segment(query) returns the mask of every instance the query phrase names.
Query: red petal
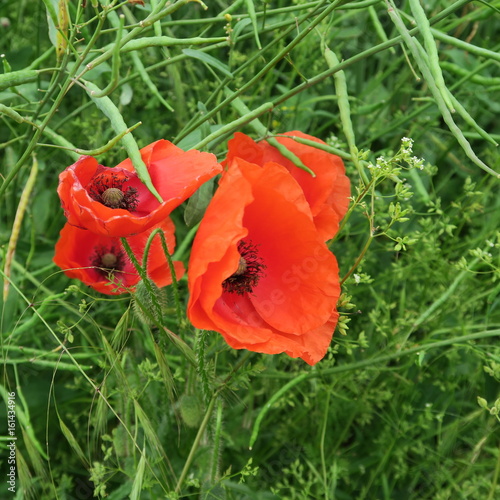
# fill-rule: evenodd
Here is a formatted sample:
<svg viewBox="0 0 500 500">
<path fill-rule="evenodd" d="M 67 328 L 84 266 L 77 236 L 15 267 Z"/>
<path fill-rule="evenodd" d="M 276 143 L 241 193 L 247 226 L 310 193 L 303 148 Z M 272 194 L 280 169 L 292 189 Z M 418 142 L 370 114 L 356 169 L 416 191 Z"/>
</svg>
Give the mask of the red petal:
<svg viewBox="0 0 500 500">
<path fill-rule="evenodd" d="M 315 223 L 324 240 L 330 239 L 338 230 L 339 222 L 346 213 L 349 201 L 350 191 L 349 179 L 345 175 L 345 169 L 341 158 L 337 156 L 311 146 L 303 145 L 290 138 L 280 137 L 276 139 L 298 157 L 307 166 L 316 173 L 316 178 L 294 165 L 291 161 L 282 156 L 277 149 L 264 141 L 257 144 L 249 137 L 241 133 L 237 133 L 228 143 L 229 150 L 224 164 L 228 164 L 238 157 L 262 166 L 267 162 L 276 162 L 287 168 L 303 189 L 305 195 L 315 219 Z M 323 141 L 299 131 L 292 131 L 285 134 L 310 140 L 325 145 Z"/>
</svg>

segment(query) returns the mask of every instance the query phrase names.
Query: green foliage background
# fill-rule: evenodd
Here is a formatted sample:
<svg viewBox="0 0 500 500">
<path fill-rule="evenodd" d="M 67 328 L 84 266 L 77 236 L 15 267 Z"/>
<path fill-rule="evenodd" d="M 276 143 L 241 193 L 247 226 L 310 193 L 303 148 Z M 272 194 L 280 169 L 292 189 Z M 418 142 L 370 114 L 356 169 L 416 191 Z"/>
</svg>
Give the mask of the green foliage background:
<svg viewBox="0 0 500 500">
<path fill-rule="evenodd" d="M 2 478 L 2 498 L 65 499 L 103 498 L 304 499 L 494 499 L 500 497 L 499 409 L 500 349 L 500 254 L 498 172 L 500 168 L 498 116 L 500 110 L 499 1 L 403 1 L 389 14 L 386 1 L 245 1 L 178 2 L 67 2 L 68 22 L 61 17 L 66 1 L 0 1 L 0 50 L 4 64 L 0 104 L 1 241 L 3 277 L 9 285 L 1 306 L 1 395 L 16 391 L 18 496 L 8 492 Z M 344 294 L 339 305 L 342 317 L 327 357 L 313 368 L 296 359 L 230 350 L 216 332 L 196 332 L 185 319 L 177 320 L 172 291 L 162 326 L 180 335 L 184 343 L 174 343 L 163 328 L 147 326 L 134 315 L 129 297 L 106 297 L 69 281 L 51 260 L 64 218 L 56 192 L 58 174 L 85 150 L 105 149 L 98 157 L 101 164 L 112 166 L 127 156 L 123 140 L 105 147 L 119 132 L 113 119 L 120 115 L 128 127 L 143 122 L 132 133 L 140 147 L 162 138 L 224 156 L 227 139 L 238 129 L 256 137 L 297 129 L 323 139 L 345 159 L 354 199 L 344 225 L 331 247 L 340 263 Z M 184 221 L 199 219 L 200 197 L 175 211 L 179 258 L 187 261 L 193 231 Z M 442 69 L 445 85 L 466 111 L 451 114 L 459 130 L 452 133 L 437 102 L 449 96 L 436 77 Z M 86 82 L 106 90 L 115 108 L 110 119 L 86 89 Z M 0 442 L 0 468 L 7 470 L 7 432 Z M 17 226 L 20 230 L 10 271 L 8 245 Z M 178 282 L 183 311 L 187 296 L 186 281 Z M 432 27 L 414 18 L 419 4 Z M 432 71 L 430 80 L 418 64 L 419 56 Z M 128 35 L 138 50 L 130 51 L 121 43 Z M 404 38 L 397 17 L 415 38 Z M 423 45 L 420 54 L 412 51 L 412 39 Z M 324 55 L 327 47 L 337 55 L 337 63 Z M 8 418 L 2 406 L 0 428 Z M 118 37 L 121 14 L 125 28 Z"/>
</svg>

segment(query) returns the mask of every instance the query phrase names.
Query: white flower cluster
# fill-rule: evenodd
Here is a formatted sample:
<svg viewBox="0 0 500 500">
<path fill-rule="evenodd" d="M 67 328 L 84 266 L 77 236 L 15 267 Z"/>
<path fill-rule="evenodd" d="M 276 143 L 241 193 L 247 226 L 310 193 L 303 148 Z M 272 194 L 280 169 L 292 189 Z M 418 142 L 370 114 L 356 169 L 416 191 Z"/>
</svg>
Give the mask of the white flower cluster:
<svg viewBox="0 0 500 500">
<path fill-rule="evenodd" d="M 406 155 L 410 155 L 412 153 L 413 143 L 414 143 L 413 139 L 405 137 L 404 136 L 401 140 L 402 146 L 401 152 Z"/>
<path fill-rule="evenodd" d="M 404 136 L 401 140 L 401 147 L 400 154 L 403 158 L 409 165 L 409 167 L 418 168 L 423 171 L 424 165 L 424 160 L 415 156 L 411 156 L 413 152 L 413 146 L 414 140 Z"/>
</svg>

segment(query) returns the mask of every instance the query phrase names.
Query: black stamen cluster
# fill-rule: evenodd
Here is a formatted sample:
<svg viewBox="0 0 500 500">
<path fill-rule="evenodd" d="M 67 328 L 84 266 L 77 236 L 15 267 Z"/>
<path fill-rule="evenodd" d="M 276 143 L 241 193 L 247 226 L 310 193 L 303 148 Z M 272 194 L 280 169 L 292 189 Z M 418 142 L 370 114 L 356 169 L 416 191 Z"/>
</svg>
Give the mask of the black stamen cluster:
<svg viewBox="0 0 500 500">
<path fill-rule="evenodd" d="M 238 251 L 245 264 L 243 273 L 238 270 L 225 280 L 222 285 L 225 292 L 234 293 L 241 295 L 248 293 L 252 293 L 253 289 L 264 275 L 263 271 L 266 267 L 261 257 L 258 255 L 257 246 L 249 242 L 242 240 L 238 243 Z M 243 268 L 240 262 L 239 269 Z"/>
<path fill-rule="evenodd" d="M 119 272 L 123 271 L 125 264 L 125 254 L 120 248 L 114 245 L 107 247 L 101 245 L 94 248 L 94 253 L 90 258 L 91 265 L 93 266 L 98 273 L 104 277 L 108 277 L 110 273 Z M 116 259 L 110 259 L 109 256 L 114 256 Z M 115 261 L 112 263 L 109 261 Z"/>
</svg>

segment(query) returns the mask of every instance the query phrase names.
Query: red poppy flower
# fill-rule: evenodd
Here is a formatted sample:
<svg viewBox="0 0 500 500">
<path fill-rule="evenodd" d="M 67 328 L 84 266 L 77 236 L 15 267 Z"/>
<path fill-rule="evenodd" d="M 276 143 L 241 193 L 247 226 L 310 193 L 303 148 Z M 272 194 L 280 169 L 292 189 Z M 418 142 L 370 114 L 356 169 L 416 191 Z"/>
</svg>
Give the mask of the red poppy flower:
<svg viewBox="0 0 500 500">
<path fill-rule="evenodd" d="M 141 156 L 148 169 L 153 184 L 163 199 L 163 203 L 159 203 L 137 176 L 129 158 L 113 168 L 100 165 L 94 157 L 84 156 L 60 174 L 58 191 L 65 214 L 70 224 L 95 233 L 112 237 L 121 237 L 139 233 L 157 224 L 164 219 L 178 206 L 190 196 L 206 181 L 220 172 L 221 168 L 213 154 L 191 150 L 186 152 L 165 140 L 160 140 L 141 149 Z"/>
<path fill-rule="evenodd" d="M 119 238 L 100 235 L 71 225 L 67 223 L 61 231 L 60 238 L 55 247 L 54 263 L 62 269 L 68 277 L 78 279 L 85 284 L 102 293 L 112 295 L 133 291 L 140 278 L 121 243 Z M 163 249 L 160 236 L 156 234 L 149 249 L 147 264 L 147 273 L 157 286 L 161 287 L 171 284 L 172 278 L 168 264 Z M 159 227 L 163 230 L 170 254 L 175 248 L 174 225 L 170 218 L 166 218 L 162 223 L 146 231 L 134 236 L 128 237 L 127 241 L 139 263 L 142 263 L 145 245 L 152 231 Z M 176 277 L 180 278 L 184 273 L 183 263 L 179 262 L 174 262 Z"/>
<path fill-rule="evenodd" d="M 220 332 L 230 346 L 268 354 L 285 353 L 292 357 L 300 357 L 312 366 L 326 354 L 338 317 L 336 305 L 340 292 L 337 263 L 315 226 L 309 205 L 300 186 L 284 167 L 272 162 L 266 163 L 264 168 L 235 157 L 224 174 L 216 192 L 206 211 L 193 244 L 188 270 L 188 284 L 190 292 L 188 315 L 193 325 L 199 328 Z"/>
<path fill-rule="evenodd" d="M 325 241 L 333 237 L 338 230 L 339 223 L 347 211 L 350 193 L 350 183 L 345 174 L 345 169 L 341 158 L 335 155 L 308 145 L 300 144 L 291 138 L 281 137 L 275 139 L 292 152 L 307 166 L 316 173 L 316 177 L 312 177 L 309 173 L 297 167 L 289 160 L 282 156 L 278 150 L 264 141 L 257 143 L 243 133 L 236 133 L 233 139 L 228 142 L 228 151 L 225 164 L 230 163 L 233 159 L 238 157 L 250 162 L 263 166 L 268 162 L 275 162 L 286 167 L 302 188 L 311 209 L 315 224 Z M 283 135 L 295 136 L 313 141 L 325 145 L 323 141 L 299 131 L 290 131 Z"/>
</svg>

